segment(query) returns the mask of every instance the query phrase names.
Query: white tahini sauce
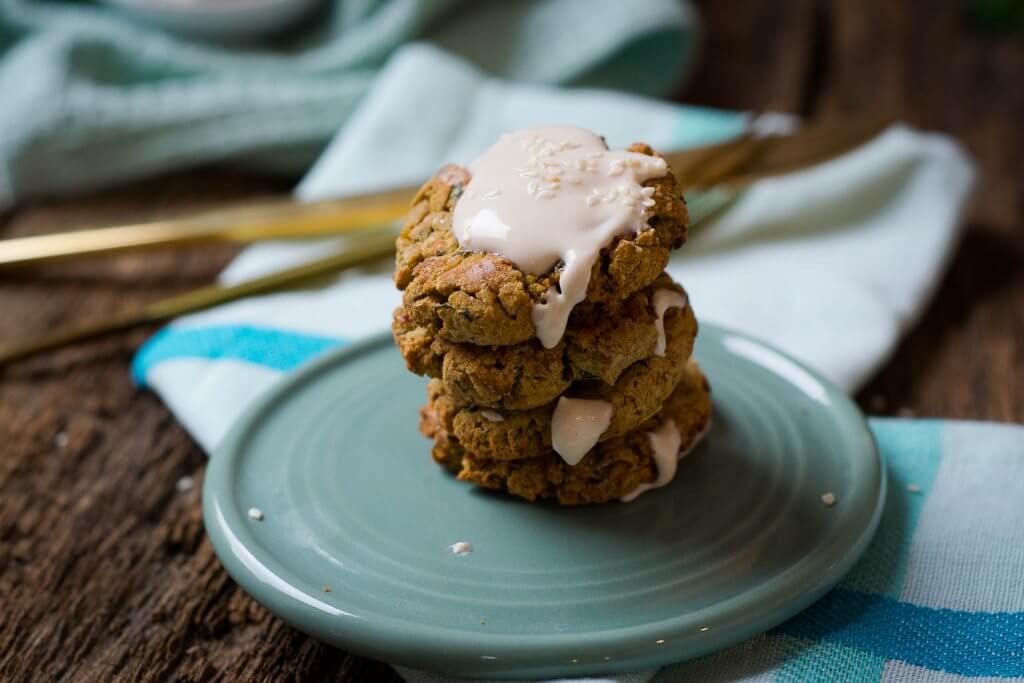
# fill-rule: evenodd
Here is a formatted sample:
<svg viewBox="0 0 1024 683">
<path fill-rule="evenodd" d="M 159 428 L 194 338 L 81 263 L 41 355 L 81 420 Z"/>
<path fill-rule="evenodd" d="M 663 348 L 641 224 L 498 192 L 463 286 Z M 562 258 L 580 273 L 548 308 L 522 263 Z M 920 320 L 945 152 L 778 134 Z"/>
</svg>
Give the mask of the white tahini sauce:
<svg viewBox="0 0 1024 683">
<path fill-rule="evenodd" d="M 588 130 L 572 127 L 541 127 L 504 134 L 497 143 L 469 165 L 472 177 L 455 209 L 453 219 L 454 234 L 462 249 L 495 253 L 505 257 L 526 273 L 545 274 L 562 261 L 558 287 L 552 287 L 531 312 L 538 339 L 547 349 L 556 345 L 563 335 L 571 309 L 585 298 L 591 269 L 600 252 L 616 236 L 646 230 L 648 211 L 655 205 L 653 188 L 641 187 L 644 181 L 665 175 L 668 167 L 663 159 L 626 151 L 609 151 L 600 137 Z"/>
<path fill-rule="evenodd" d="M 695 449 L 710 428 L 710 422 L 705 427 L 693 440 L 685 451 L 680 452 L 681 438 L 678 428 L 674 421 L 667 418 L 657 429 L 648 433 L 658 474 L 654 482 L 641 484 L 633 490 L 621 498 L 622 502 L 627 503 L 633 501 L 643 493 L 650 490 L 662 487 L 672 481 L 676 473 L 678 462 Z"/>
<path fill-rule="evenodd" d="M 660 289 L 655 292 L 652 303 L 655 311 L 656 319 L 657 340 L 654 352 L 656 356 L 665 356 L 666 350 L 666 338 L 664 326 L 664 315 L 671 308 L 685 309 L 688 303 L 686 296 L 676 290 L 668 289 Z"/>
<path fill-rule="evenodd" d="M 552 419 L 552 447 L 568 465 L 574 466 L 595 446 L 610 423 L 613 411 L 612 405 L 606 401 L 582 399 L 572 399 L 561 396 L 557 404 Z"/>
</svg>

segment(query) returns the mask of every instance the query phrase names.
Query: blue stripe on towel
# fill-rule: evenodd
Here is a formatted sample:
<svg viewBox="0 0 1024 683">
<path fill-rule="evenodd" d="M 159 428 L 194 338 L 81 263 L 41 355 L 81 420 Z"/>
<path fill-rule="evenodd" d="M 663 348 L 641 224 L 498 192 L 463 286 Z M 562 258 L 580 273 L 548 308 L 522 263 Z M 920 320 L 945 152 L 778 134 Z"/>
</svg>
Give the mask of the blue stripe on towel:
<svg viewBox="0 0 1024 683">
<path fill-rule="evenodd" d="M 837 589 L 799 615 L 777 628 L 775 632 L 810 641 L 822 641 L 857 649 L 887 659 L 898 660 L 921 667 L 967 676 L 1024 677 L 1024 612 L 974 612 L 924 607 L 898 601 L 890 597 Z"/>
<path fill-rule="evenodd" d="M 942 460 L 943 426 L 940 420 L 916 420 L 912 422 L 877 418 L 871 420 L 871 428 L 880 450 L 884 454 L 888 477 L 888 487 L 882 521 L 863 561 L 859 562 L 840 584 L 842 588 L 860 593 L 879 594 L 897 598 L 904 590 L 910 551 L 914 534 Z M 912 483 L 923 488 L 920 494 L 909 493 L 906 486 Z"/>
<path fill-rule="evenodd" d="M 147 374 L 153 366 L 168 360 L 182 358 L 227 359 L 242 361 L 281 371 L 291 370 L 328 349 L 348 344 L 347 340 L 245 325 L 226 325 L 194 328 L 167 327 L 155 335 L 137 352 L 132 365 L 132 378 L 140 386 L 145 386 Z"/>
</svg>

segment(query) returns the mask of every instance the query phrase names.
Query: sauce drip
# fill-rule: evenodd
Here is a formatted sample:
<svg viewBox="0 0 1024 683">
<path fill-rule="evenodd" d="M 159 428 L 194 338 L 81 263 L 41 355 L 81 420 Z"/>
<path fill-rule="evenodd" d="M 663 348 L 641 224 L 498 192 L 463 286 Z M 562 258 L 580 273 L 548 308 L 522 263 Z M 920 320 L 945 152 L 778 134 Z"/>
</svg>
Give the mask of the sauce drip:
<svg viewBox="0 0 1024 683">
<path fill-rule="evenodd" d="M 641 484 L 619 500 L 625 503 L 632 502 L 644 492 L 664 486 L 673 480 L 677 470 L 678 462 L 695 449 L 710 427 L 710 421 L 703 431 L 697 435 L 685 451 L 680 452 L 681 438 L 678 428 L 674 421 L 667 418 L 657 429 L 648 433 L 658 474 L 654 482 Z"/>
<path fill-rule="evenodd" d="M 613 411 L 612 405 L 606 401 L 568 398 L 559 397 L 552 419 L 552 447 L 568 465 L 574 466 L 595 446 L 610 423 Z"/>
<path fill-rule="evenodd" d="M 666 352 L 666 338 L 664 326 L 664 315 L 671 308 L 685 309 L 688 304 L 687 297 L 677 291 L 669 289 L 658 289 L 653 296 L 653 305 L 656 317 L 657 340 L 654 355 L 664 357 Z"/>
</svg>

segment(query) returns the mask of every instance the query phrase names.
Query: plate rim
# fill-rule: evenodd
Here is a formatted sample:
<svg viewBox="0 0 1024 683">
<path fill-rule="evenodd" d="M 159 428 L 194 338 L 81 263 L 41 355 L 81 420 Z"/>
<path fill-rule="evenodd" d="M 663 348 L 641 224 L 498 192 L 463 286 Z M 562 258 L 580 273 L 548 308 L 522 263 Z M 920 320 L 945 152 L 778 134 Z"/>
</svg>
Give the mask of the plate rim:
<svg viewBox="0 0 1024 683">
<path fill-rule="evenodd" d="M 850 544 L 845 541 L 847 534 L 839 534 L 758 588 L 745 591 L 706 608 L 657 621 L 605 630 L 537 635 L 488 634 L 405 621 L 378 614 L 371 620 L 333 607 L 297 587 L 297 576 L 273 557 L 257 558 L 252 549 L 261 550 L 237 506 L 233 509 L 221 506 L 216 482 L 229 482 L 247 434 L 268 410 L 324 370 L 394 343 L 389 332 L 377 333 L 323 354 L 282 378 L 253 401 L 236 420 L 210 457 L 204 479 L 202 499 L 204 525 L 218 559 L 236 582 L 261 605 L 302 632 L 353 653 L 380 659 L 392 664 L 461 675 L 468 673 L 466 667 L 446 667 L 444 663 L 470 658 L 479 662 L 470 674 L 479 678 L 498 678 L 626 672 L 699 657 L 757 635 L 806 609 L 834 587 L 862 556 L 879 525 L 887 494 L 887 469 L 864 415 L 848 395 L 815 370 L 769 343 L 742 332 L 704 322 L 701 327 L 702 337 L 712 337 L 720 346 L 726 336 L 740 337 L 778 354 L 812 376 L 826 389 L 833 408 L 844 414 L 843 424 L 854 426 L 874 470 L 875 501 L 868 522 Z M 658 638 L 678 642 L 706 635 L 691 630 L 710 609 L 714 611 L 716 625 L 730 624 L 726 637 L 707 635 L 702 643 L 689 643 L 685 656 L 672 657 L 672 647 L 656 648 L 644 656 L 636 653 Z M 838 545 L 841 558 L 822 573 L 816 558 L 836 553 Z M 581 663 L 573 663 L 566 657 L 560 665 L 549 660 L 572 650 Z M 622 651 L 626 658 L 603 661 L 597 652 Z M 486 651 L 497 660 L 479 661 L 480 651 Z M 750 590 L 768 593 L 767 597 L 748 598 Z M 329 615 L 324 606 L 339 613 Z"/>
</svg>

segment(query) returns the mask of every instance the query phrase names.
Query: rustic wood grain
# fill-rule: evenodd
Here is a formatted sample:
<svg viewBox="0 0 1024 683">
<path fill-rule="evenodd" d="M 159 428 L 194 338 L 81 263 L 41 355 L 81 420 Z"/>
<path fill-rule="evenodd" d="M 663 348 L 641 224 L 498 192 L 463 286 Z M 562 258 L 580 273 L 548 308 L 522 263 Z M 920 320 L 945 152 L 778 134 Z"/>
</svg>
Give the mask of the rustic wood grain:
<svg viewBox="0 0 1024 683">
<path fill-rule="evenodd" d="M 1024 187 L 1020 167 L 1024 154 L 1024 137 L 1017 122 L 1024 120 L 1024 46 L 1019 36 L 973 30 L 964 20 L 962 3 L 917 2 L 754 3 L 760 8 L 739 13 L 733 3 L 700 3 L 709 28 L 708 44 L 692 88 L 684 93 L 685 99 L 719 107 L 782 111 L 803 116 L 826 118 L 844 113 L 872 113 L 892 116 L 922 128 L 949 133 L 959 139 L 977 162 L 981 182 L 968 212 L 964 239 L 926 312 L 889 361 L 857 398 L 871 414 L 1024 421 Z M 802 63 L 791 55 L 804 55 L 811 63 Z"/>
<path fill-rule="evenodd" d="M 198 494 L 206 458 L 153 395 L 132 388 L 127 370 L 131 356 L 146 330 L 57 353 L 10 369 L 0 378 L 0 681 L 88 680 L 396 681 L 390 668 L 316 643 L 267 614 L 230 581 L 214 557 L 202 529 Z M 849 111 L 882 112 L 958 136 L 977 159 L 983 178 L 962 244 L 925 315 L 858 399 L 872 413 L 1024 421 L 1024 191 L 1018 164 L 1024 156 L 1024 88 L 1024 44 L 1017 38 L 974 32 L 961 20 L 962 3 L 892 2 L 829 3 L 817 1 L 721 3 L 701 2 L 707 34 L 704 56 L 683 100 L 719 107 L 785 111 L 805 116 L 830 116 Z M 68 323 L 92 319 L 209 281 L 235 252 L 229 247 L 188 252 L 124 256 L 0 277 L 0 342 L 37 335 Z M 281 180 L 207 169 L 87 197 L 30 205 L 0 217 L 0 233 L 9 236 L 40 233 L 78 225 L 140 220 L 223 200 L 287 189 Z"/>
<path fill-rule="evenodd" d="M 132 354 L 147 334 L 141 331 L 72 349 L 7 369 L 0 380 L 0 659 L 0 681 L 91 680 L 167 681 L 396 680 L 391 668 L 326 647 L 282 624 L 240 591 L 221 568 L 203 532 L 199 496 L 205 457 L 154 395 L 134 389 L 127 371 Z M 0 276 L 0 342 L 37 335 L 69 323 L 105 317 L 120 307 L 129 307 L 209 282 L 234 253 L 232 247 L 185 252 L 133 255 Z M 93 197 L 26 207 L 6 220 L 5 236 L 41 233 L 64 226 L 141 220 L 234 198 L 287 189 L 286 184 L 264 178 L 210 171 L 180 175 Z"/>
</svg>

